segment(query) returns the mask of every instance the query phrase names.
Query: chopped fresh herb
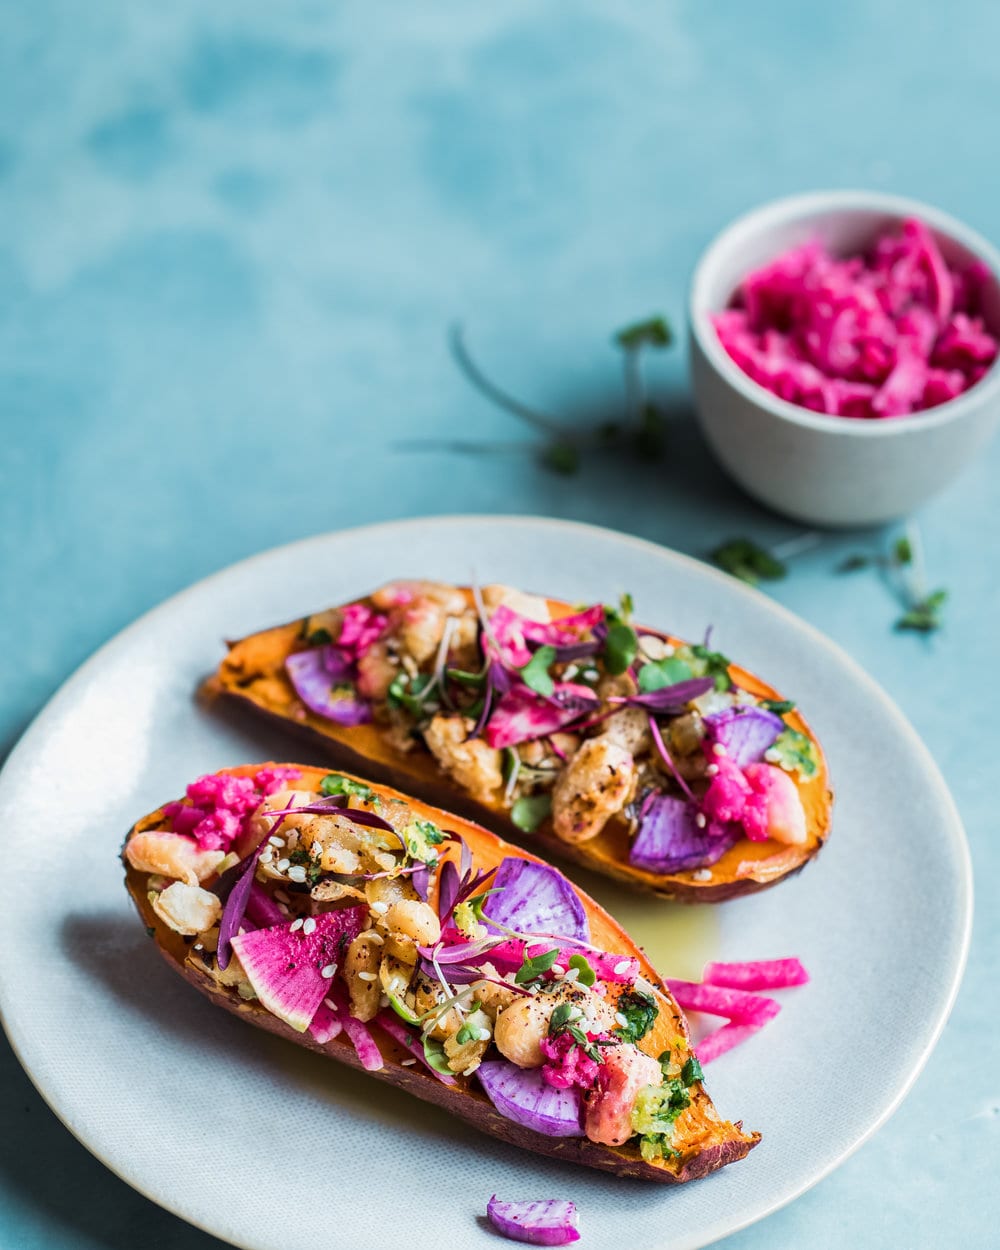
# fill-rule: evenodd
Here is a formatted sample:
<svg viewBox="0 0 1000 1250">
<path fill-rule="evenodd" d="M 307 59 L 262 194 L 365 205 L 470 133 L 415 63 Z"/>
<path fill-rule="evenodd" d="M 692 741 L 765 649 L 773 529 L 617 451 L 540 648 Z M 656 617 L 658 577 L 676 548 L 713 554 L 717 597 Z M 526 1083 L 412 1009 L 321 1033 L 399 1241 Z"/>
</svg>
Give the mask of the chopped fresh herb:
<svg viewBox="0 0 1000 1250">
<path fill-rule="evenodd" d="M 616 675 L 624 673 L 635 660 L 638 650 L 638 638 L 635 630 L 629 625 L 619 620 L 609 625 L 604 647 L 603 656 L 606 669 L 609 674 Z"/>
<path fill-rule="evenodd" d="M 626 351 L 632 351 L 647 346 L 658 348 L 667 348 L 672 342 L 672 333 L 668 323 L 662 315 L 656 315 L 647 319 L 629 324 L 616 332 L 614 336 L 615 343 Z"/>
<path fill-rule="evenodd" d="M 437 862 L 437 857 L 431 848 L 441 844 L 445 839 L 444 833 L 432 822 L 420 819 L 414 819 L 403 829 L 402 834 L 408 853 L 412 859 L 425 863 L 433 867 Z"/>
<path fill-rule="evenodd" d="M 620 621 L 627 624 L 631 622 L 632 615 L 634 611 L 634 602 L 633 597 L 630 592 L 623 592 L 619 599 L 619 604 L 617 616 Z"/>
<path fill-rule="evenodd" d="M 583 954 L 574 954 L 569 961 L 569 969 L 576 969 L 579 973 L 577 980 L 578 984 L 588 987 L 593 986 L 596 981 L 596 973 Z"/>
<path fill-rule="evenodd" d="M 652 1162 L 660 1158 L 679 1158 L 681 1153 L 670 1144 L 672 1140 L 672 1134 L 659 1134 L 643 1134 L 640 1139 L 640 1153 L 644 1161 Z"/>
<path fill-rule="evenodd" d="M 746 538 L 738 538 L 727 541 L 710 552 L 710 558 L 719 567 L 733 576 L 751 585 L 755 585 L 761 580 L 777 580 L 786 577 L 787 568 L 784 563 L 754 541 Z"/>
<path fill-rule="evenodd" d="M 421 719 L 427 714 L 426 699 L 435 678 L 431 675 L 419 673 L 411 679 L 405 672 L 399 672 L 390 684 L 387 695 L 390 706 L 402 708 L 417 720 Z"/>
<path fill-rule="evenodd" d="M 489 1041 L 492 1035 L 491 1023 L 489 1018 L 478 1004 L 474 1004 L 473 1008 L 456 1034 L 456 1041 L 460 1046 L 473 1042 Z"/>
<path fill-rule="evenodd" d="M 696 644 L 688 649 L 693 661 L 699 661 L 691 664 L 694 677 L 709 676 L 715 678 L 716 690 L 725 691 L 730 689 L 733 683 L 729 673 L 731 662 L 729 658 L 721 652 L 713 651 L 703 644 Z"/>
<path fill-rule="evenodd" d="M 567 440 L 555 440 L 544 447 L 540 455 L 541 464 L 552 471 L 566 476 L 570 476 L 578 472 L 580 463 L 580 451 L 577 446 Z"/>
<path fill-rule="evenodd" d="M 488 936 L 488 929 L 480 923 L 477 911 L 477 900 L 465 900 L 455 906 L 452 915 L 453 920 L 456 927 L 462 935 L 470 941 L 478 941 Z"/>
<path fill-rule="evenodd" d="M 787 771 L 797 773 L 806 780 L 816 775 L 819 765 L 816 749 L 811 740 L 799 731 L 789 727 L 782 732 L 765 754 L 765 758 L 768 762 L 775 763 Z"/>
<path fill-rule="evenodd" d="M 515 975 L 515 983 L 521 985 L 535 979 L 551 969 L 558 957 L 558 948 L 553 948 L 534 957 L 526 957 Z"/>
<path fill-rule="evenodd" d="M 836 572 L 843 574 L 862 570 L 870 567 L 877 562 L 875 557 L 862 553 L 854 553 L 844 558 L 836 567 Z"/>
<path fill-rule="evenodd" d="M 551 1015 L 549 1025 L 549 1034 L 553 1036 L 562 1033 L 567 1033 L 586 1055 L 595 1062 L 601 1063 L 602 1058 L 599 1048 L 614 1044 L 610 1038 L 591 1038 L 578 1024 L 584 1019 L 580 1009 L 572 1003 L 565 1002 L 557 1005 Z"/>
<path fill-rule="evenodd" d="M 694 1082 L 703 1080 L 703 1069 L 696 1055 L 690 1056 L 682 1067 L 680 1079 L 686 1087 L 690 1087 Z"/>
<path fill-rule="evenodd" d="M 641 990 L 627 990 L 620 995 L 615 1007 L 616 1012 L 622 1015 L 626 1021 L 625 1025 L 619 1024 L 616 1030 L 620 1037 L 627 1042 L 636 1043 L 648 1033 L 658 1017 L 659 1009 L 654 998 Z"/>
<path fill-rule="evenodd" d="M 910 539 L 905 535 L 898 538 L 893 547 L 893 560 L 896 565 L 903 566 L 911 564 L 913 560 L 913 553 Z"/>
<path fill-rule="evenodd" d="M 378 805 L 378 797 L 370 787 L 362 782 L 356 781 L 340 774 L 331 773 L 325 776 L 320 783 L 320 791 L 325 796 L 345 795 L 355 797 L 366 803 Z"/>
<path fill-rule="evenodd" d="M 660 1086 L 647 1085 L 638 1092 L 632 1113 L 632 1124 L 634 1131 L 643 1135 L 666 1133 L 672 1137 L 673 1124 L 684 1109 L 691 1104 L 691 1096 L 680 1079 L 665 1080 Z"/>
<path fill-rule="evenodd" d="M 551 696 L 554 689 L 554 683 L 548 669 L 554 662 L 556 658 L 556 648 L 551 645 L 544 645 L 539 647 L 528 663 L 520 669 L 520 674 L 524 684 L 537 693 L 545 697 Z"/>
<path fill-rule="evenodd" d="M 442 1042 L 432 1038 L 428 1035 L 424 1035 L 423 1044 L 425 1059 L 432 1068 L 440 1073 L 448 1075 L 454 1075 L 448 1063 Z"/>
<path fill-rule="evenodd" d="M 319 628 L 309 633 L 307 640 L 311 646 L 319 646 L 331 644 L 333 640 L 332 636 L 328 630 L 324 628 Z"/>
<path fill-rule="evenodd" d="M 515 801 L 511 809 L 511 819 L 515 826 L 526 833 L 534 833 L 549 815 L 552 807 L 552 797 L 550 793 L 536 795 L 522 796 Z"/>
<path fill-rule="evenodd" d="M 638 688 L 640 693 L 648 693 L 692 678 L 694 674 L 689 664 L 676 656 L 669 656 L 657 661 L 647 661 L 638 671 Z"/>
<path fill-rule="evenodd" d="M 482 686 L 486 679 L 486 672 L 469 672 L 462 670 L 449 668 L 445 670 L 447 678 L 462 685 L 474 688 L 478 688 Z"/>
<path fill-rule="evenodd" d="M 941 589 L 928 595 L 923 599 L 913 604 L 895 623 L 895 628 L 900 631 L 907 630 L 928 633 L 934 631 L 942 627 L 941 611 L 947 599 L 947 590 Z"/>
<path fill-rule="evenodd" d="M 795 710 L 796 704 L 793 700 L 783 700 L 759 699 L 759 705 L 776 714 L 781 715 Z"/>
<path fill-rule="evenodd" d="M 561 1002 L 555 1007 L 550 1017 L 549 1026 L 549 1034 L 556 1034 L 572 1021 L 581 1018 L 580 1009 L 570 1002 Z"/>
</svg>

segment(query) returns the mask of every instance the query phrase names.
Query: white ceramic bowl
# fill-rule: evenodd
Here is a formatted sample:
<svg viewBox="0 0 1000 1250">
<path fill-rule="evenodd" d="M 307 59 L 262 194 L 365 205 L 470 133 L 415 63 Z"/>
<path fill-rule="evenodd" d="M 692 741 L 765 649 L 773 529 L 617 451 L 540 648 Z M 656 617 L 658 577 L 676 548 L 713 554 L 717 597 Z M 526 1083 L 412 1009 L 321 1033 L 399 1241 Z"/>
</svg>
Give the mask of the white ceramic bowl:
<svg viewBox="0 0 1000 1250">
<path fill-rule="evenodd" d="M 965 265 L 976 259 L 985 263 L 994 278 L 984 294 L 983 317 L 992 333 L 1000 335 L 1000 254 L 983 238 L 953 218 L 917 201 L 865 191 L 839 191 L 807 194 L 775 201 L 738 219 L 713 241 L 701 258 L 692 281 L 689 306 L 692 378 L 698 415 L 706 437 L 724 468 L 751 494 L 778 511 L 814 525 L 848 527 L 879 524 L 905 515 L 949 484 L 985 444 L 1000 420 L 1000 364 L 995 363 L 981 380 L 960 397 L 925 412 L 896 418 L 865 420 L 819 414 L 776 397 L 745 374 L 725 351 L 710 321 L 710 315 L 725 308 L 744 275 L 790 248 L 818 236 L 834 253 L 849 254 L 864 250 L 879 234 L 909 216 L 917 216 L 931 228 L 947 261 Z"/>
</svg>

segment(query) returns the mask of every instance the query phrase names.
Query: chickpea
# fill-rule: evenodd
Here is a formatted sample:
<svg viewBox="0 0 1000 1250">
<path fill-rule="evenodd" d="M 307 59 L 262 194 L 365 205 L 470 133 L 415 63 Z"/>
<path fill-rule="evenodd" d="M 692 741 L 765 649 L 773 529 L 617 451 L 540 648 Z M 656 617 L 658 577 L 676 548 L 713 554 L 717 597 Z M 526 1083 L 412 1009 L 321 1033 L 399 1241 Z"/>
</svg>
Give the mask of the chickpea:
<svg viewBox="0 0 1000 1250">
<path fill-rule="evenodd" d="M 384 919 L 384 923 L 389 932 L 407 937 L 422 945 L 432 945 L 440 940 L 441 932 L 439 919 L 430 905 L 419 900 L 401 900 L 390 905 Z"/>
<path fill-rule="evenodd" d="M 370 931 L 361 934 L 352 941 L 347 950 L 343 967 L 343 977 L 348 989 L 351 1015 L 364 1022 L 372 1020 L 379 1010 L 382 988 L 379 978 L 381 955 L 381 940 L 376 941 L 378 936 Z"/>
</svg>

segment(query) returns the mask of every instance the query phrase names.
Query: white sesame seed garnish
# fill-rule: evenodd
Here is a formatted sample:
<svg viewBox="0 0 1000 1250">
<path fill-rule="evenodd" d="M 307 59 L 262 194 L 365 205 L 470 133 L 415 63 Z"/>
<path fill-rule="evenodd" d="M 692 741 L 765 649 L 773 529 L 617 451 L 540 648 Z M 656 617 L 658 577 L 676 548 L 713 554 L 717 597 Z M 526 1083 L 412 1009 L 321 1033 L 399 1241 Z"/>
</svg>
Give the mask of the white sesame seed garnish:
<svg viewBox="0 0 1000 1250">
<path fill-rule="evenodd" d="M 194 945 L 193 949 L 200 951 L 204 949 L 203 944 L 197 941 Z"/>
<path fill-rule="evenodd" d="M 336 1006 L 332 999 L 328 997 L 323 999 L 323 1005 L 329 1009 L 335 1011 L 337 1010 Z"/>
<path fill-rule="evenodd" d="M 303 883 L 306 879 L 306 870 L 304 866 L 300 865 L 292 865 L 287 871 L 288 878 L 297 883 Z"/>
<path fill-rule="evenodd" d="M 316 919 L 309 917 L 303 921 L 303 934 L 308 935 L 314 932 L 316 928 Z"/>
<path fill-rule="evenodd" d="M 385 915 L 388 910 L 388 903 L 376 901 L 370 904 L 370 910 L 378 915 Z"/>
<path fill-rule="evenodd" d="M 282 858 L 278 860 L 276 867 L 278 871 L 284 873 L 290 868 L 290 860 L 287 858 Z"/>
<path fill-rule="evenodd" d="M 623 975 L 628 972 L 631 966 L 631 962 L 629 959 L 625 959 L 614 965 L 613 969 L 614 975 Z"/>
<path fill-rule="evenodd" d="M 573 982 L 578 979 L 580 972 L 580 968 L 571 968 L 565 973 L 564 980 L 568 982 Z"/>
<path fill-rule="evenodd" d="M 477 1069 L 479 1065 L 478 1061 L 469 1066 L 463 1071 L 462 1075 L 468 1077 L 472 1075 Z"/>
<path fill-rule="evenodd" d="M 273 847 L 278 848 L 284 847 L 285 841 L 282 837 L 275 835 L 271 835 L 268 839 L 268 843 Z"/>
<path fill-rule="evenodd" d="M 401 1066 L 411 1066 L 416 1064 L 417 1060 L 411 1057 L 400 1061 Z"/>
<path fill-rule="evenodd" d="M 615 1017 L 616 1023 L 620 1026 L 625 1028 L 628 1024 L 628 1019 L 622 1012 L 615 1012 Z"/>
<path fill-rule="evenodd" d="M 567 970 L 563 965 L 557 963 L 552 965 L 552 972 L 558 977 L 564 977 Z"/>
<path fill-rule="evenodd" d="M 714 776 L 718 774 L 719 770 L 719 766 L 715 763 L 711 763 L 706 766 L 706 774 L 710 776 Z"/>
<path fill-rule="evenodd" d="M 270 851 L 264 851 L 259 858 L 259 862 L 262 864 L 270 864 L 273 860 L 273 853 Z"/>
<path fill-rule="evenodd" d="M 277 902 L 286 904 L 290 902 L 290 898 L 288 894 L 282 890 L 275 890 L 274 896 Z"/>
<path fill-rule="evenodd" d="M 692 879 L 698 881 L 708 881 L 712 879 L 712 872 L 706 868 L 702 868 L 692 873 Z"/>
<path fill-rule="evenodd" d="M 296 932 L 303 928 L 304 922 L 302 918 L 299 918 L 294 921 L 290 927 L 290 931 Z"/>
<path fill-rule="evenodd" d="M 360 972 L 358 975 L 359 979 L 369 982 L 375 982 L 377 979 L 377 974 L 370 972 Z"/>
<path fill-rule="evenodd" d="M 712 749 L 714 754 L 721 757 L 727 755 L 726 747 L 721 743 L 714 743 Z"/>
<path fill-rule="evenodd" d="M 332 979 L 336 972 L 338 966 L 334 963 L 330 963 L 321 969 L 321 976 L 325 979 Z"/>
<path fill-rule="evenodd" d="M 703 812 L 698 812 L 695 817 L 695 823 L 700 828 L 705 828 L 707 824 L 707 818 Z"/>
</svg>

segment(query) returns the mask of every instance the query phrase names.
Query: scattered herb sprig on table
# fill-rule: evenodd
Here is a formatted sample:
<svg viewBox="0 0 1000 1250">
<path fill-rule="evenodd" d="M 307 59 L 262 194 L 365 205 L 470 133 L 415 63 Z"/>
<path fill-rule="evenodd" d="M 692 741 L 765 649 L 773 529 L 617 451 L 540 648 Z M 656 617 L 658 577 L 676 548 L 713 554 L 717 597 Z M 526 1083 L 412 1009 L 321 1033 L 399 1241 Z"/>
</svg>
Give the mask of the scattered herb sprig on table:
<svg viewBox="0 0 1000 1250">
<path fill-rule="evenodd" d="M 444 450 L 464 454 L 534 451 L 540 464 L 556 474 L 573 475 L 579 470 L 584 453 L 630 444 L 644 457 L 659 456 L 665 446 L 666 418 L 647 397 L 642 370 L 642 357 L 647 350 L 663 350 L 674 342 L 668 322 L 660 314 L 628 325 L 615 333 L 611 341 L 623 352 L 625 399 L 622 419 L 582 429 L 528 406 L 493 382 L 470 356 L 461 325 L 452 326 L 449 337 L 452 356 L 467 380 L 491 401 L 544 435 L 544 441 L 489 442 L 463 439 L 447 440 L 416 440 L 398 444 L 403 450 Z"/>
<path fill-rule="evenodd" d="M 905 534 L 896 539 L 888 556 L 871 552 L 852 553 L 837 565 L 838 573 L 851 573 L 867 569 L 875 569 L 883 574 L 900 599 L 904 610 L 895 623 L 896 630 L 929 633 L 937 631 L 943 626 L 942 612 L 948 597 L 947 589 L 928 590 L 922 543 L 916 522 L 909 522 Z"/>
</svg>

